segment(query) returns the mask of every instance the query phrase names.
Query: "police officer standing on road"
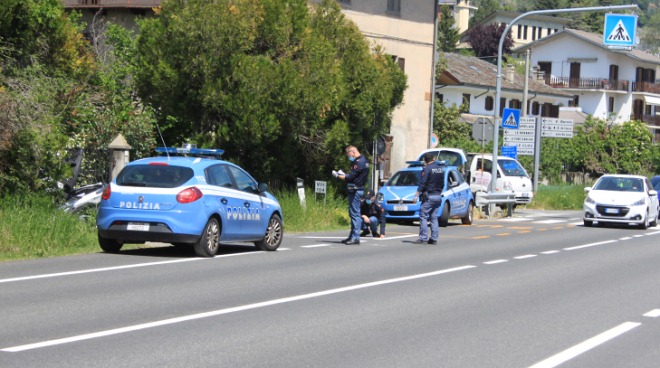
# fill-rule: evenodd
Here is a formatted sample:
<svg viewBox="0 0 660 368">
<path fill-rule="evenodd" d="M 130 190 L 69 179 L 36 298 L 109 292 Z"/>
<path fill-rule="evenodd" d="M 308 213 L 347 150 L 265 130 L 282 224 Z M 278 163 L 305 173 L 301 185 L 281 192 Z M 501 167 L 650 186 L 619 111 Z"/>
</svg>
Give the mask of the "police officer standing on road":
<svg viewBox="0 0 660 368">
<path fill-rule="evenodd" d="M 333 176 L 347 183 L 349 208 L 349 216 L 351 220 L 351 230 L 348 238 L 341 242 L 348 245 L 360 243 L 360 233 L 362 222 L 360 210 L 360 204 L 364 192 L 364 188 L 368 178 L 369 166 L 367 159 L 361 155 L 356 147 L 352 145 L 347 147 L 345 151 L 347 157 L 351 162 L 351 170 L 349 174 L 345 174 L 340 171 L 332 171 Z"/>
<path fill-rule="evenodd" d="M 412 203 L 416 203 L 419 197 L 422 201 L 420 212 L 420 225 L 419 238 L 412 243 L 419 244 L 424 243 L 433 244 L 437 243 L 439 227 L 438 220 L 438 210 L 442 202 L 441 192 L 444 186 L 444 170 L 431 153 L 424 154 L 425 166 L 421 174 L 421 179 Z M 431 236 L 428 238 L 428 224 L 430 216 Z"/>
</svg>

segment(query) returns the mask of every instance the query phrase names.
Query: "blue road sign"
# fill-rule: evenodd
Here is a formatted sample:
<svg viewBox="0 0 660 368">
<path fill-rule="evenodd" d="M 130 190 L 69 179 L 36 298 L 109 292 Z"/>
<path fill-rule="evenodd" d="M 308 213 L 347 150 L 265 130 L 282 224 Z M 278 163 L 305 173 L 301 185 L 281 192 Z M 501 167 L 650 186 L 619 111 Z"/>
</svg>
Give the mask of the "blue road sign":
<svg viewBox="0 0 660 368">
<path fill-rule="evenodd" d="M 628 14 L 606 14 L 605 17 L 603 43 L 605 46 L 624 47 L 633 47 L 636 38 L 637 16 Z"/>
<path fill-rule="evenodd" d="M 503 156 L 512 158 L 516 160 L 517 160 L 517 146 L 513 145 L 514 146 L 503 146 L 501 147 L 502 155 Z"/>
<path fill-rule="evenodd" d="M 506 129 L 518 129 L 520 120 L 520 115 L 521 111 L 519 109 L 505 108 L 503 111 L 501 126 Z"/>
</svg>

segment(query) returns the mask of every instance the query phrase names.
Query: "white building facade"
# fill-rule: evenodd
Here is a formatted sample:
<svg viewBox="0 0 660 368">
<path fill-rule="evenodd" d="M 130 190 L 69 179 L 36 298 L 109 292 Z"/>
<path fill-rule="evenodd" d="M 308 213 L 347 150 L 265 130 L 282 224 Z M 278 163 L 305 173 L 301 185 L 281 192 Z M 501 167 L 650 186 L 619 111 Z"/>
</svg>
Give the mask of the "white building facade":
<svg viewBox="0 0 660 368">
<path fill-rule="evenodd" d="M 603 35 L 569 29 L 565 30 L 514 50 L 521 55 L 527 49 L 531 49 L 531 64 L 541 71 L 547 84 L 573 95 L 571 105 L 580 108 L 584 112 L 597 118 L 614 123 L 620 123 L 632 120 L 640 120 L 647 123 L 655 131 L 660 124 L 660 86 L 657 82 L 656 77 L 660 68 L 660 58 L 638 50 L 621 50 L 611 49 L 603 45 Z"/>
</svg>

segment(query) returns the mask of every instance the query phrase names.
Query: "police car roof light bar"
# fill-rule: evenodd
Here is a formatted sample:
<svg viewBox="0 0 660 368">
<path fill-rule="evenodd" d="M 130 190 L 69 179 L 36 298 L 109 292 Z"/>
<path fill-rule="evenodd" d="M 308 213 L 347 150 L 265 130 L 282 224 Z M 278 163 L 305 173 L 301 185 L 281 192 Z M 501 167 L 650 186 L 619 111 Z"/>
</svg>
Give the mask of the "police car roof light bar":
<svg viewBox="0 0 660 368">
<path fill-rule="evenodd" d="M 415 160 L 411 161 L 406 161 L 406 164 L 410 166 L 408 167 L 424 166 L 426 166 L 425 165 L 424 161 L 420 161 Z M 447 162 L 444 160 L 438 160 L 440 161 L 436 161 L 436 163 L 443 166 L 447 166 Z"/>
<path fill-rule="evenodd" d="M 165 153 L 171 155 L 196 156 L 203 156 L 216 158 L 220 158 L 225 151 L 221 149 L 214 149 L 192 148 L 186 148 L 164 147 L 158 147 L 154 150 L 159 153 Z"/>
</svg>

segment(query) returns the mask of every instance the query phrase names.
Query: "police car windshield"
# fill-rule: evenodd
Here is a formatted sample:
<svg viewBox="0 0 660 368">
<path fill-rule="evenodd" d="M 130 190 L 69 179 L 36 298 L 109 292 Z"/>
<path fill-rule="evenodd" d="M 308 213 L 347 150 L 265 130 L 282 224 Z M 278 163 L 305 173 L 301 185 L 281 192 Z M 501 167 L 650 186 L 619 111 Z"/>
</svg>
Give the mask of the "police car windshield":
<svg viewBox="0 0 660 368">
<path fill-rule="evenodd" d="M 175 166 L 139 165 L 132 165 L 124 168 L 117 177 L 117 184 L 121 186 L 159 187 L 160 188 L 172 188 L 180 186 L 192 178 L 194 174 L 193 170 L 187 167 Z"/>
<path fill-rule="evenodd" d="M 417 186 L 419 182 L 421 175 L 421 170 L 417 171 L 400 171 L 394 174 L 389 180 L 387 184 L 389 186 Z"/>
</svg>

